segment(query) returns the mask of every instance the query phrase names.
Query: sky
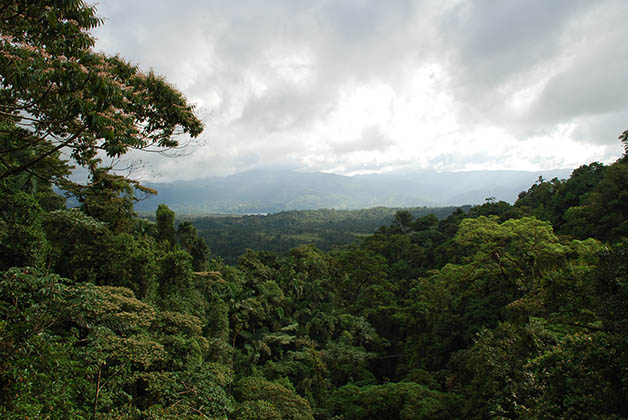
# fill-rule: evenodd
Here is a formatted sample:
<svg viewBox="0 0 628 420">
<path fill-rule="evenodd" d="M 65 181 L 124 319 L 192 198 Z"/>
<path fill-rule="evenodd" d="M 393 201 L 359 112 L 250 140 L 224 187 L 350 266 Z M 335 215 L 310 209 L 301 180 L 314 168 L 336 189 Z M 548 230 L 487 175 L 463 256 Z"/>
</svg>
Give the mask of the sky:
<svg viewBox="0 0 628 420">
<path fill-rule="evenodd" d="M 348 0 L 178 0 L 101 0 L 96 9 L 106 22 L 94 31 L 96 50 L 119 55 L 146 71 L 152 70 L 166 78 L 192 102 L 205 125 L 203 136 L 189 145 L 183 155 L 174 159 L 153 154 L 133 153 L 128 158 L 137 161 L 136 175 L 143 180 L 162 181 L 227 175 L 263 167 L 327 172 L 347 175 L 425 169 L 451 171 L 487 169 L 538 170 L 573 168 L 595 161 L 614 162 L 623 152 L 618 137 L 628 126 L 628 3 L 624 0 L 478 0 L 474 1 Z"/>
</svg>

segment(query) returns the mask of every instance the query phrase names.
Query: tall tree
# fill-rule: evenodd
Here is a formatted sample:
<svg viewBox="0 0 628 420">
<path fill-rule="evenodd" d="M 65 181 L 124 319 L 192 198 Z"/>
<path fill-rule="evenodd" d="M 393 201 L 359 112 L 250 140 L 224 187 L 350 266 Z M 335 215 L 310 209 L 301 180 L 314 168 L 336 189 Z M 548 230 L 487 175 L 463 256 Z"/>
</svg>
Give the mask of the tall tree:
<svg viewBox="0 0 628 420">
<path fill-rule="evenodd" d="M 175 213 L 164 204 L 160 204 L 156 211 L 157 233 L 157 239 L 160 244 L 166 248 L 171 249 L 175 248 L 176 242 L 175 219 Z"/>
<path fill-rule="evenodd" d="M 112 158 L 118 157 L 132 149 L 166 150 L 179 146 L 179 141 L 172 136 L 178 133 L 187 133 L 193 137 L 199 136 L 203 128 L 184 96 L 162 78 L 150 72 L 144 73 L 118 56 L 109 56 L 93 51 L 94 39 L 88 31 L 102 23 L 94 8 L 81 0 L 7 0 L 0 7 L 0 123 L 1 134 L 10 133 L 15 140 L 10 144 L 6 144 L 0 156 L 0 180 L 29 171 L 41 176 L 47 176 L 40 169 L 40 164 L 62 150 L 68 150 L 75 161 L 82 165 L 93 163 L 100 151 Z M 32 152 L 25 161 L 17 161 L 7 157 L 26 149 Z"/>
<path fill-rule="evenodd" d="M 628 130 L 626 130 L 619 136 L 619 140 L 623 143 L 624 148 L 624 152 L 623 159 L 626 159 L 628 156 Z"/>
</svg>

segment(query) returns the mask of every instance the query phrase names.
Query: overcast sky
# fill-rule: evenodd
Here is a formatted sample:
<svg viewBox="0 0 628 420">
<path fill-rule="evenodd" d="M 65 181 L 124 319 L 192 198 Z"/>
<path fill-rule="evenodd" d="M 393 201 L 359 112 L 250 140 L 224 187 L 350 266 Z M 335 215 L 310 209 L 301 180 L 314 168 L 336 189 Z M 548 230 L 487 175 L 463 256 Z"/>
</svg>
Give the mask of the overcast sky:
<svg viewBox="0 0 628 420">
<path fill-rule="evenodd" d="M 229 174 L 262 167 L 277 167 L 348 174 L 422 168 L 442 170 L 499 169 L 537 170 L 575 167 L 593 161 L 612 162 L 620 156 L 622 148 L 616 137 L 628 127 L 628 4 L 626 0 L 413 1 L 305 0 L 178 0 L 101 0 L 97 7 L 106 24 L 94 31 L 97 50 L 119 55 L 143 69 L 161 74 L 189 98 L 206 124 L 203 138 L 182 157 L 172 159 L 135 155 L 149 164 L 137 173 L 147 180 L 184 179 Z"/>
</svg>

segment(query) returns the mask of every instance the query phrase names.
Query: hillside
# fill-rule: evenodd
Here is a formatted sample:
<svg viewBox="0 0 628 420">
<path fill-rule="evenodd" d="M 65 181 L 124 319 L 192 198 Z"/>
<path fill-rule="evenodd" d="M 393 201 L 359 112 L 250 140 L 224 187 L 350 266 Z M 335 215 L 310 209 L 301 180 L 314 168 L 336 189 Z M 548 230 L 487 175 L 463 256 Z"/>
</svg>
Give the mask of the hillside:
<svg viewBox="0 0 628 420">
<path fill-rule="evenodd" d="M 355 241 L 358 237 L 374 233 L 380 227 L 392 223 L 395 213 L 402 208 L 377 207 L 369 209 L 353 210 L 332 210 L 328 209 L 292 211 L 287 211 L 266 215 L 184 217 L 179 220 L 191 222 L 212 251 L 212 256 L 224 258 L 227 263 L 235 263 L 238 257 L 248 249 L 254 249 L 260 251 L 270 251 L 284 255 L 297 246 L 311 244 L 322 250 L 328 251 L 335 246 L 347 244 Z M 437 208 L 420 207 L 407 209 L 415 218 L 433 214 L 442 219 L 452 214 L 456 207 L 443 207 Z M 471 206 L 463 206 L 463 210 L 467 211 Z"/>
<path fill-rule="evenodd" d="M 161 202 L 180 214 L 203 215 L 218 213 L 241 214 L 275 213 L 283 211 L 327 208 L 342 209 L 361 209 L 381 206 L 390 207 L 410 207 L 425 206 L 434 207 L 479 204 L 489 197 L 512 203 L 516 200 L 519 193 L 525 190 L 541 176 L 547 179 L 568 177 L 572 170 L 558 170 L 534 172 L 518 171 L 486 171 L 452 172 L 419 171 L 349 176 L 321 173 L 310 173 L 275 170 L 260 170 L 241 173 L 230 176 L 164 183 L 150 183 L 146 185 L 159 191 L 157 196 L 149 197 L 136 205 L 136 210 L 151 214 Z"/>
</svg>

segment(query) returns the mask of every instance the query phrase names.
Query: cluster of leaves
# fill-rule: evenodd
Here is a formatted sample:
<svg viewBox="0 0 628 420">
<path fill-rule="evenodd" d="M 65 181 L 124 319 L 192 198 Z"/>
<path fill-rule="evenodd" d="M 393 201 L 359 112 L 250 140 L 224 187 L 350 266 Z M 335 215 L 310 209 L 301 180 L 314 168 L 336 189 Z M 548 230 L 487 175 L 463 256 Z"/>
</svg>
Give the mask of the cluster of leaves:
<svg viewBox="0 0 628 420">
<path fill-rule="evenodd" d="M 557 233 L 583 239 L 591 237 L 604 241 L 615 242 L 628 235 L 628 211 L 625 205 L 628 188 L 628 161 L 624 158 L 609 166 L 595 162 L 576 169 L 568 180 L 558 180 L 544 181 L 542 178 L 526 192 L 520 194 L 515 206 L 526 214 L 532 215 L 540 219 L 550 221 L 556 229 Z"/>
<path fill-rule="evenodd" d="M 0 417 L 6 418 L 102 418 L 105 414 L 114 418 L 199 418 L 224 418 L 233 405 L 227 391 L 232 375 L 225 353 L 228 324 L 226 311 L 215 311 L 222 303 L 210 285 L 221 280 L 207 275 L 208 249 L 189 226 L 175 227 L 166 223 L 146 225 L 129 214 L 112 222 L 106 217 L 118 204 L 105 198 L 96 202 L 103 211 L 98 219 L 87 214 L 87 208 L 43 210 L 35 195 L 14 191 L 4 197 L 0 207 L 2 241 L 0 289 L 0 352 L 1 368 Z M 168 210 L 162 207 L 157 215 L 161 218 Z"/>
<path fill-rule="evenodd" d="M 161 78 L 151 73 L 147 74 L 116 56 L 107 56 L 93 51 L 94 41 L 88 31 L 101 23 L 93 8 L 82 1 L 47 0 L 43 1 L 5 1 L 0 9 L 0 120 L 10 123 L 2 133 L 15 141 L 5 145 L 3 154 L 28 148 L 33 155 L 25 161 L 3 158 L 0 170 L 0 179 L 29 170 L 37 173 L 39 166 L 56 152 L 71 149 L 71 155 L 78 164 L 91 164 L 101 150 L 111 157 L 118 157 L 130 149 L 171 148 L 179 145 L 172 135 L 182 131 L 194 136 L 201 134 L 202 126 L 183 96 Z"/>
<path fill-rule="evenodd" d="M 225 387 L 229 380 L 228 369 L 210 358 L 210 344 L 202 332 L 201 320 L 196 316 L 159 310 L 156 306 L 137 300 L 128 288 L 74 283 L 53 274 L 45 274 L 33 268 L 13 268 L 3 273 L 0 285 L 2 327 L 2 392 L 0 396 L 0 414 L 5 418 L 97 418 L 102 413 L 112 417 L 116 413 L 122 418 L 138 418 L 156 410 L 175 414 L 182 418 L 195 418 L 200 413 L 209 418 L 219 418 L 225 416 L 230 405 Z"/>
</svg>

